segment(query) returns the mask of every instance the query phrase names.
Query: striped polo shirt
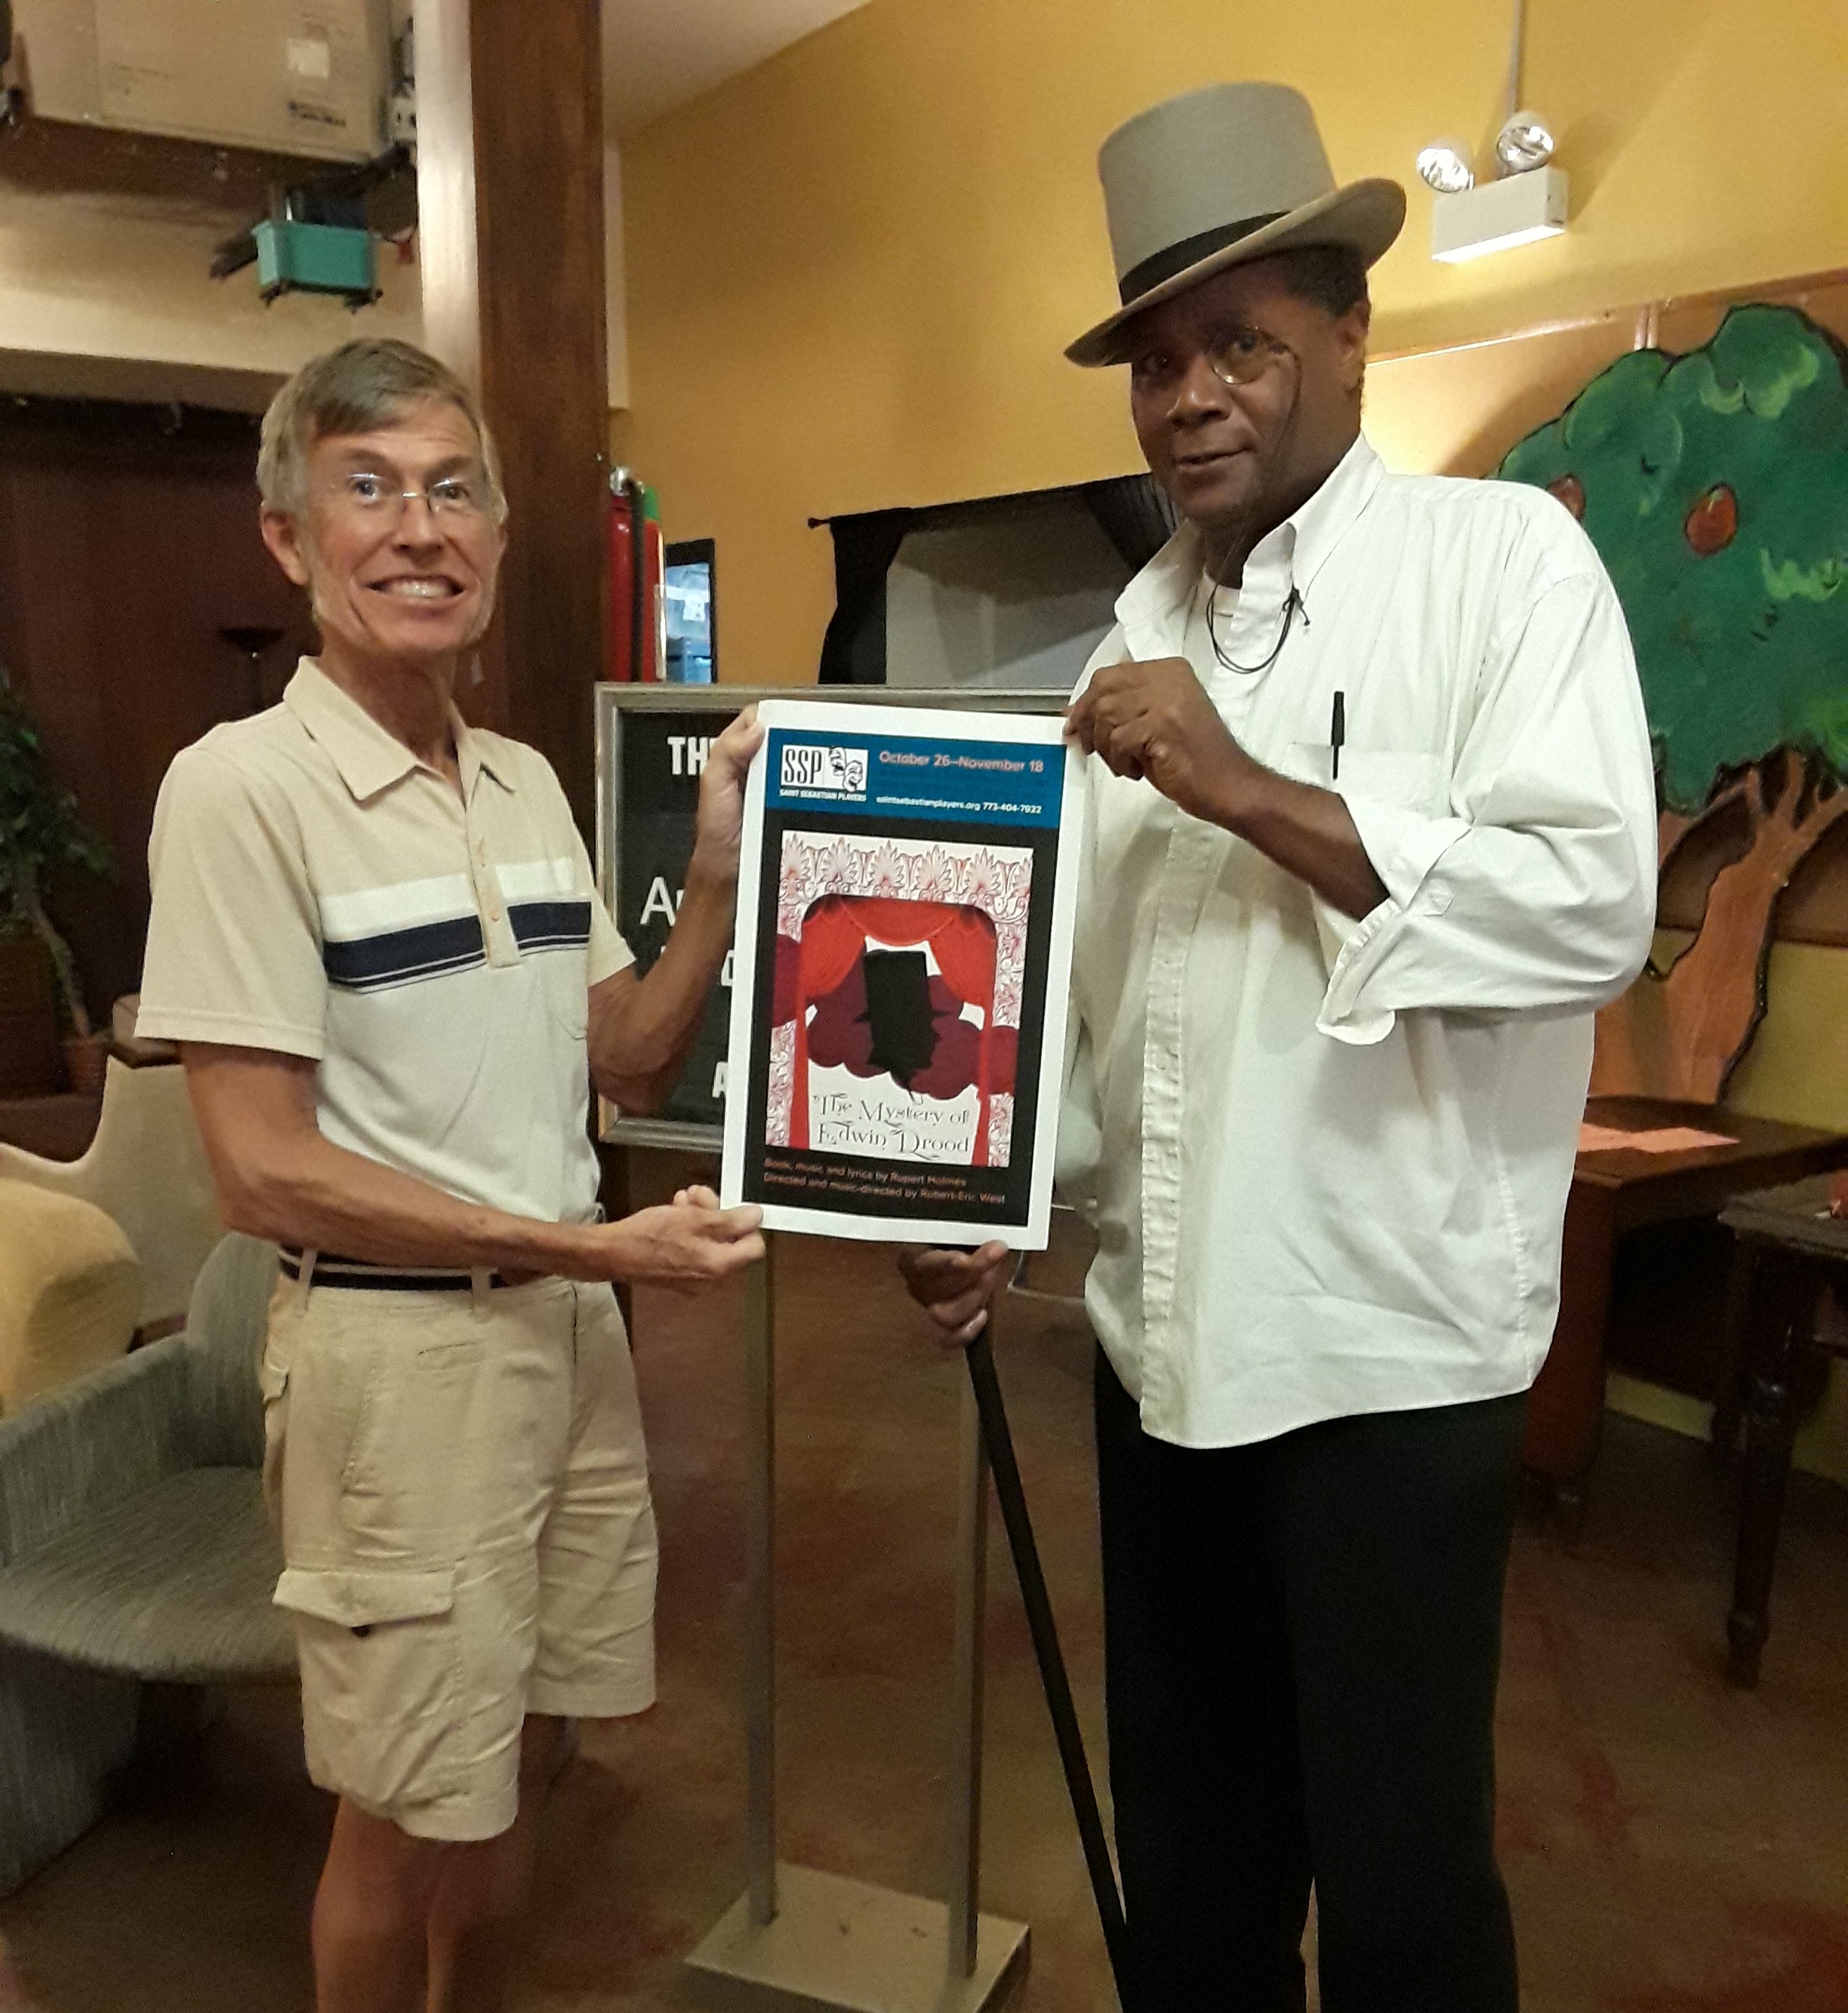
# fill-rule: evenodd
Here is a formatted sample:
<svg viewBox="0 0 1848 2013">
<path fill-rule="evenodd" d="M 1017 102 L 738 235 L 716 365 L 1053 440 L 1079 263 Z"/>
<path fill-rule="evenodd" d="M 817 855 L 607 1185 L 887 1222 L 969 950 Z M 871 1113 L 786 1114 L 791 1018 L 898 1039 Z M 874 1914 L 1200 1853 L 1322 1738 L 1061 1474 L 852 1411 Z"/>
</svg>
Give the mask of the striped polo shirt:
<svg viewBox="0 0 1848 2013">
<path fill-rule="evenodd" d="M 588 1133 L 587 994 L 632 960 L 596 894 L 586 853 L 553 771 L 535 749 L 453 720 L 462 792 L 397 740 L 306 658 L 276 708 L 217 728 L 175 758 L 159 792 L 149 852 L 153 896 L 138 1026 L 145 1035 L 267 1049 L 315 1060 L 320 1130 L 332 1142 L 475 1203 L 545 1221 L 588 1221 L 594 1213 L 599 1170 Z"/>
</svg>

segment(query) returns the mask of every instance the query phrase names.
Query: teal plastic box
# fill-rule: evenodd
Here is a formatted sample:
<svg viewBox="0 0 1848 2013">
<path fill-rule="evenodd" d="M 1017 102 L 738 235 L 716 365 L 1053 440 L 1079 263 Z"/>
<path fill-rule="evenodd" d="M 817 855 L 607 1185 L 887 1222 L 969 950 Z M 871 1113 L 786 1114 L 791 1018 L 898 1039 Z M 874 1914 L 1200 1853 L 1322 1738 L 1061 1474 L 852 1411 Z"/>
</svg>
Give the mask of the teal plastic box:
<svg viewBox="0 0 1848 2013">
<path fill-rule="evenodd" d="M 374 238 L 367 231 L 270 219 L 256 223 L 252 233 L 256 245 L 260 292 L 266 301 L 286 291 L 303 291 L 341 295 L 355 307 L 378 299 Z"/>
</svg>

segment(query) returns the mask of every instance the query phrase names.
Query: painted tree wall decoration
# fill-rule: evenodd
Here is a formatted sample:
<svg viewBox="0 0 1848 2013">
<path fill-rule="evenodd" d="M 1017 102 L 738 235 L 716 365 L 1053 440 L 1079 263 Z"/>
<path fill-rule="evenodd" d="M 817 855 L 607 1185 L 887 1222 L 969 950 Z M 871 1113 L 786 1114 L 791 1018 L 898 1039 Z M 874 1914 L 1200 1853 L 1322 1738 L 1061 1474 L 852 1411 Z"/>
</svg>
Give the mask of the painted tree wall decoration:
<svg viewBox="0 0 1848 2013">
<path fill-rule="evenodd" d="M 1829 334 L 1793 308 L 1735 307 L 1708 344 L 1677 357 L 1652 349 L 1626 354 L 1590 382 L 1563 413 L 1511 450 L 1496 476 L 1546 488 L 1578 517 L 1603 556 L 1625 608 L 1656 749 L 1662 808 L 1658 856 L 1665 865 L 1696 823 L 1724 813 L 1749 819 L 1750 846 L 1715 877 L 1699 934 L 1665 972 L 1654 967 L 1600 1020 L 1596 1089 L 1716 1099 L 1760 1020 L 1775 902 L 1799 864 L 1848 808 L 1848 400 L 1843 352 Z"/>
</svg>

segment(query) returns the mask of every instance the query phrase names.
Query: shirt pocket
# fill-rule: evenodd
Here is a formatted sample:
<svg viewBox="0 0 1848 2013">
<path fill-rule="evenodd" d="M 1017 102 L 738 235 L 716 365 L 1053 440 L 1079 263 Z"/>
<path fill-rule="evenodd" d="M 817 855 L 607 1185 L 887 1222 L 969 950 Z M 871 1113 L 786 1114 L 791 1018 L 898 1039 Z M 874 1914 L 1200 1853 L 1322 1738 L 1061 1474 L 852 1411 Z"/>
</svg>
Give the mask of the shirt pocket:
<svg viewBox="0 0 1848 2013">
<path fill-rule="evenodd" d="M 568 1041 L 580 1046 L 586 1042 L 588 1021 L 588 947 L 571 946 L 546 952 L 541 974 L 548 1008 L 553 1023 Z"/>
<path fill-rule="evenodd" d="M 1448 811 L 1448 775 L 1444 757 L 1431 751 L 1341 746 L 1338 771 L 1331 747 L 1326 742 L 1298 742 L 1290 744 L 1285 774 L 1293 779 L 1349 795 L 1390 803 L 1409 809 L 1442 815 Z"/>
</svg>

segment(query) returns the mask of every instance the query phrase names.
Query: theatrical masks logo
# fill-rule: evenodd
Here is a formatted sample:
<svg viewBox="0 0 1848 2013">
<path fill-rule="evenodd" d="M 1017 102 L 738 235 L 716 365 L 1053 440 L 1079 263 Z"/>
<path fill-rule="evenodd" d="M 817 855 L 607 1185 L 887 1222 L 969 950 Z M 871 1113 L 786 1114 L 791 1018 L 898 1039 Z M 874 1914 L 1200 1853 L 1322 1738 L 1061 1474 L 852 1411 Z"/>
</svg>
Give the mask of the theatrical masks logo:
<svg viewBox="0 0 1848 2013">
<path fill-rule="evenodd" d="M 864 800 L 867 791 L 868 756 L 865 749 L 843 746 L 785 743 L 781 752 L 781 785 L 785 791 Z"/>
</svg>

